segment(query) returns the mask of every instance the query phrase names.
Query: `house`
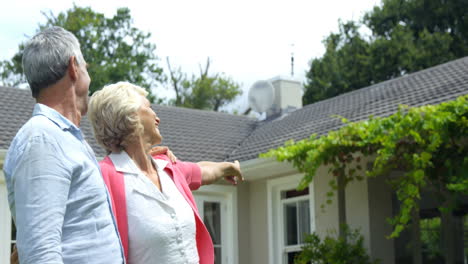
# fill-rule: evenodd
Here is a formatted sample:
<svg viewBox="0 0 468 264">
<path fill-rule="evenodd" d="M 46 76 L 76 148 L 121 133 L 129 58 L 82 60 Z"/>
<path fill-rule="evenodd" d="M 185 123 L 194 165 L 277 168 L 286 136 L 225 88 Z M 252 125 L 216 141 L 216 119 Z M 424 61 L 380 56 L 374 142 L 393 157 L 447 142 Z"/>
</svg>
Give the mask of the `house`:
<svg viewBox="0 0 468 264">
<path fill-rule="evenodd" d="M 160 131 L 163 136 L 163 145 L 167 145 L 181 160 L 192 161 L 209 160 L 213 161 L 240 160 L 246 181 L 235 187 L 221 183 L 203 187 L 195 193 L 199 210 L 212 235 L 219 262 L 233 264 L 290 263 L 295 254 L 300 250 L 303 233 L 317 232 L 322 235 L 332 230 L 338 230 L 338 211 L 336 201 L 322 210 L 320 205 L 325 203 L 330 177 L 325 168 L 320 168 L 314 182 L 304 191 L 295 191 L 296 187 L 302 177 L 290 164 L 277 162 L 271 159 L 259 159 L 258 154 L 283 145 L 285 141 L 292 139 L 297 140 L 307 138 L 314 133 L 322 135 L 343 125 L 334 115 L 340 115 L 351 121 L 365 120 L 370 116 L 388 116 L 395 112 L 400 104 L 415 106 L 440 103 L 468 93 L 468 57 L 466 57 L 398 78 L 380 83 L 291 111 L 288 105 L 280 105 L 283 110 L 262 121 L 246 117 L 206 111 L 156 105 L 152 106 L 161 119 Z M 347 220 L 350 226 L 359 228 L 365 239 L 365 245 L 371 256 L 382 259 L 384 263 L 409 263 L 406 248 L 407 236 L 396 240 L 385 239 L 392 227 L 384 220 L 393 215 L 396 205 L 393 193 L 383 181 L 378 179 L 371 179 L 350 184 L 346 190 Z M 29 91 L 4 87 L 0 87 L 0 169 L 9 145 L 16 132 L 30 117 L 34 102 Z M 15 240 L 7 199 L 7 194 L 3 172 L 0 172 L 0 263 L 8 263 L 11 246 Z M 468 209 L 457 213 L 456 223 L 451 228 L 458 242 L 456 252 L 465 259 L 467 252 L 463 253 L 468 231 L 463 229 L 463 224 L 468 222 Z M 277 94 L 295 94 L 300 84 L 291 80 L 275 79 L 273 83 Z M 93 138 L 89 122 L 85 117 L 82 123 L 82 128 L 97 157 L 101 158 L 106 154 Z M 428 210 L 438 206 L 429 199 L 425 204 Z"/>
</svg>

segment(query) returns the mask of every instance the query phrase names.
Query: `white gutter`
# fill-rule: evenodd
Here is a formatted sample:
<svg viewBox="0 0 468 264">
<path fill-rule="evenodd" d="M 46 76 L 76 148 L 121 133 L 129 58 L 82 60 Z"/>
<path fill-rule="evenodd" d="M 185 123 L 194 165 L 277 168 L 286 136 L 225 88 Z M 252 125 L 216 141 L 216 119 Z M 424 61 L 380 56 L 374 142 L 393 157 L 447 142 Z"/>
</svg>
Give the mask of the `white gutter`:
<svg viewBox="0 0 468 264">
<path fill-rule="evenodd" d="M 257 158 L 250 160 L 244 161 L 240 163 L 241 169 L 243 173 L 245 180 L 249 181 L 253 181 L 263 179 L 276 177 L 286 175 L 293 173 L 297 173 L 297 169 L 293 168 L 291 164 L 287 162 L 279 162 L 273 158 Z"/>
</svg>

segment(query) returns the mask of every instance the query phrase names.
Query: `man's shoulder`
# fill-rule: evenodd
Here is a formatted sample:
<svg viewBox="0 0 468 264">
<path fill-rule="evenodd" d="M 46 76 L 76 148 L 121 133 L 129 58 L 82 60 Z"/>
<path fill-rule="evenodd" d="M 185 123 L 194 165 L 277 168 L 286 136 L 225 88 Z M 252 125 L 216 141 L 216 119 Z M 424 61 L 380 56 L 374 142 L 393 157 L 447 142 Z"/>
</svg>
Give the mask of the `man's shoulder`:
<svg viewBox="0 0 468 264">
<path fill-rule="evenodd" d="M 28 144 L 32 140 L 42 135 L 46 137 L 50 135 L 51 126 L 48 124 L 50 121 L 42 116 L 33 116 L 19 129 L 12 141 L 7 152 L 5 160 L 4 169 L 6 173 L 11 173 L 10 171 L 18 161 L 19 157 L 23 155 L 24 151 Z"/>
<path fill-rule="evenodd" d="M 37 115 L 30 118 L 19 130 L 16 135 L 14 139 L 22 139 L 22 138 L 26 139 L 39 136 L 53 137 L 53 136 L 62 131 L 55 123 L 48 118 L 42 115 Z"/>
<path fill-rule="evenodd" d="M 14 153 L 22 152 L 27 144 L 33 140 L 39 138 L 47 140 L 47 139 L 51 140 L 59 135 L 61 129 L 54 124 L 51 120 L 46 117 L 41 115 L 37 115 L 30 118 L 18 131 L 11 143 L 8 151 L 7 156 L 10 156 Z"/>
</svg>

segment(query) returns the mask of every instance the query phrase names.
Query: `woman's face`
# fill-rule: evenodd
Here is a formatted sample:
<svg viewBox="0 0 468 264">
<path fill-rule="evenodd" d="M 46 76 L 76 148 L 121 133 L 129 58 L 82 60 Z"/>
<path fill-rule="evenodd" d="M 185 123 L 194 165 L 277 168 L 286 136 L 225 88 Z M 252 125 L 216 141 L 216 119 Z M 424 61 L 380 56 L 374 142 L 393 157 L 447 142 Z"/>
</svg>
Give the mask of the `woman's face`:
<svg viewBox="0 0 468 264">
<path fill-rule="evenodd" d="M 162 137 L 159 130 L 159 126 L 160 120 L 157 116 L 155 112 L 153 111 L 149 102 L 145 97 L 141 96 L 141 100 L 142 104 L 137 113 L 139 117 L 141 123 L 143 127 L 143 135 L 142 135 L 146 142 L 152 145 L 159 144 L 162 142 Z"/>
</svg>

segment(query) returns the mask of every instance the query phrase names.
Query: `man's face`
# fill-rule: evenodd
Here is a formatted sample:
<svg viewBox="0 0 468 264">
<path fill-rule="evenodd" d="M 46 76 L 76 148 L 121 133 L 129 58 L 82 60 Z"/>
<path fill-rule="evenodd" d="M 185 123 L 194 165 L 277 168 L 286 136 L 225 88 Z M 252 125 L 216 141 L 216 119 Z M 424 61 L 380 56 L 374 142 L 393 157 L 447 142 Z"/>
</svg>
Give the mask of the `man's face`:
<svg viewBox="0 0 468 264">
<path fill-rule="evenodd" d="M 76 85 L 76 93 L 77 99 L 80 105 L 82 115 L 85 115 L 87 111 L 88 103 L 89 88 L 91 80 L 87 70 L 87 66 L 88 67 L 86 63 L 82 63 L 78 65 L 78 77 Z"/>
</svg>

